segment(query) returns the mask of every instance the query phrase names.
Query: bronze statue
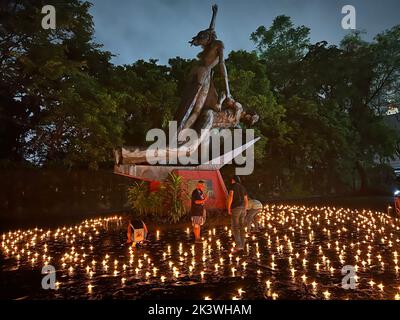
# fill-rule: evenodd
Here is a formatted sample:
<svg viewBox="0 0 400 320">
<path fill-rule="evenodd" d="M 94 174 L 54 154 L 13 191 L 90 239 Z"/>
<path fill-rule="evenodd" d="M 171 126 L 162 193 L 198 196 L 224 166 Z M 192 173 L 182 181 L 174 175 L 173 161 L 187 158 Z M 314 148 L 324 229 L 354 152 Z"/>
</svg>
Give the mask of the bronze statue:
<svg viewBox="0 0 400 320">
<path fill-rule="evenodd" d="M 176 148 L 166 147 L 168 148 L 158 151 L 167 158 L 169 154 L 190 153 L 197 150 L 200 144 L 208 137 L 206 133 L 207 129 L 220 129 L 233 128 L 238 126 L 240 121 L 245 123 L 251 125 L 258 121 L 258 115 L 244 112 L 241 104 L 233 99 L 230 93 L 228 77 L 224 59 L 224 46 L 222 41 L 218 40 L 215 31 L 215 23 L 218 9 L 217 5 L 213 5 L 212 10 L 213 14 L 209 28 L 198 33 L 189 43 L 195 46 L 201 46 L 204 50 L 198 54 L 199 63 L 191 72 L 190 78 L 186 92 L 176 113 L 175 118 L 178 126 L 177 130 L 179 143 Z M 115 150 L 116 164 L 128 163 L 133 164 L 146 162 L 146 150 L 142 148 L 123 147 Z M 213 80 L 213 69 L 218 65 L 224 80 L 224 89 L 219 98 Z M 183 129 L 195 129 L 199 135 L 197 139 L 188 143 L 180 137 L 185 135 Z"/>
<path fill-rule="evenodd" d="M 231 99 L 228 77 L 224 59 L 224 46 L 222 41 L 218 40 L 215 31 L 215 22 L 218 9 L 217 5 L 213 5 L 212 8 L 213 13 L 210 25 L 208 29 L 199 32 L 189 43 L 195 46 L 201 46 L 204 50 L 198 55 L 200 64 L 192 70 L 190 80 L 186 94 L 182 100 L 182 102 L 176 113 L 175 119 L 178 123 L 178 133 L 182 130 L 188 128 L 192 128 L 197 119 L 204 108 L 210 108 L 218 111 L 218 95 L 215 88 L 213 80 L 213 68 L 218 65 L 224 79 L 226 98 Z"/>
</svg>

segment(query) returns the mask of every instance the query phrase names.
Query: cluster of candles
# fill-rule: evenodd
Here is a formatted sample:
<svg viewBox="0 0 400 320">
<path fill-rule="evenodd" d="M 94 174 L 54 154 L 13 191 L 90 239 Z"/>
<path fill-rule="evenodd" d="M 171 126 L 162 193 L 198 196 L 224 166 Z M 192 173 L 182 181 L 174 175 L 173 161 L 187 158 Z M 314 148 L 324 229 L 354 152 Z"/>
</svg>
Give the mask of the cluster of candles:
<svg viewBox="0 0 400 320">
<path fill-rule="evenodd" d="M 400 299 L 400 285 L 398 259 L 400 252 L 400 224 L 398 220 L 380 212 L 332 207 L 314 207 L 279 205 L 266 205 L 259 215 L 262 231 L 258 233 L 246 233 L 247 242 L 244 254 L 234 254 L 231 250 L 234 244 L 230 225 L 202 229 L 202 244 L 192 243 L 191 229 L 182 230 L 185 240 L 175 242 L 168 230 L 154 230 L 154 235 L 147 246 L 137 249 L 130 246 L 122 247 L 120 242 L 115 244 L 123 252 L 107 251 L 102 247 L 103 241 L 109 234 L 123 231 L 126 225 L 121 216 L 86 220 L 77 225 L 49 230 L 34 229 L 4 233 L 1 237 L 1 251 L 5 258 L 5 262 L 15 270 L 28 268 L 36 270 L 47 264 L 55 266 L 57 273 L 56 289 L 60 290 L 70 285 L 67 279 L 83 275 L 88 296 L 93 295 L 100 286 L 97 277 L 106 275 L 115 279 L 114 286 L 119 290 L 128 286 L 133 286 L 139 281 L 167 287 L 178 280 L 183 281 L 188 278 L 192 281 L 205 282 L 216 277 L 220 279 L 231 278 L 237 279 L 238 286 L 225 292 L 229 296 L 219 296 L 212 292 L 198 298 L 210 299 L 221 298 L 241 299 L 262 297 L 276 299 L 288 297 L 287 286 L 294 287 L 305 298 L 328 299 Z M 341 272 L 344 266 L 351 266 L 354 273 L 351 278 L 356 288 L 347 290 L 342 287 L 342 280 L 346 275 Z M 244 279 L 249 285 L 245 288 L 239 284 Z M 153 249 L 156 242 L 161 251 Z M 261 292 L 254 294 L 255 287 Z M 109 229 L 110 224 L 118 228 Z"/>
</svg>

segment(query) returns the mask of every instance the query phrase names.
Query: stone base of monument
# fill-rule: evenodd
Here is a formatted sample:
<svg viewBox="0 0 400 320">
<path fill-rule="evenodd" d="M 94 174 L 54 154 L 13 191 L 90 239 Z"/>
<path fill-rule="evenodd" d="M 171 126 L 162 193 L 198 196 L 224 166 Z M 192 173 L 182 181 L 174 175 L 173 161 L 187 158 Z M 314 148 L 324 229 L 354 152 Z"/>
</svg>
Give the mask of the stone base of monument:
<svg viewBox="0 0 400 320">
<path fill-rule="evenodd" d="M 208 169 L 202 169 L 198 167 L 182 166 L 168 166 L 146 165 L 137 165 L 123 164 L 114 166 L 114 173 L 120 175 L 148 182 L 152 185 L 156 185 L 163 181 L 170 173 L 174 173 L 184 178 L 188 188 L 189 194 L 194 190 L 198 181 L 203 180 L 206 184 L 206 188 L 209 198 L 206 204 L 206 209 L 215 209 L 222 210 L 226 208 L 227 190 L 219 170 L 208 165 Z M 191 207 L 189 199 L 186 204 L 187 208 Z"/>
</svg>

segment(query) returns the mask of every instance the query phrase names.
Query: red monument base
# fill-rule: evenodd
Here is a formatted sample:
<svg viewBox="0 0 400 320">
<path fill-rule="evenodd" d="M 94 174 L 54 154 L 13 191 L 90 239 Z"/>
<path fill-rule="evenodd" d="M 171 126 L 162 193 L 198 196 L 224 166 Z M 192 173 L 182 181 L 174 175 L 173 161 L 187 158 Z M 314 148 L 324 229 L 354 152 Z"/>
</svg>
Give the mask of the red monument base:
<svg viewBox="0 0 400 320">
<path fill-rule="evenodd" d="M 150 189 L 152 189 L 160 183 L 172 172 L 184 178 L 187 185 L 189 194 L 191 194 L 199 180 L 205 181 L 206 185 L 206 190 L 210 199 L 206 203 L 206 209 L 226 209 L 227 197 L 227 189 L 220 173 L 219 169 L 199 169 L 199 167 L 169 166 L 136 165 L 121 164 L 123 165 L 115 165 L 114 169 L 114 173 L 136 179 L 150 182 Z M 186 206 L 190 208 L 190 200 L 188 200 Z"/>
</svg>

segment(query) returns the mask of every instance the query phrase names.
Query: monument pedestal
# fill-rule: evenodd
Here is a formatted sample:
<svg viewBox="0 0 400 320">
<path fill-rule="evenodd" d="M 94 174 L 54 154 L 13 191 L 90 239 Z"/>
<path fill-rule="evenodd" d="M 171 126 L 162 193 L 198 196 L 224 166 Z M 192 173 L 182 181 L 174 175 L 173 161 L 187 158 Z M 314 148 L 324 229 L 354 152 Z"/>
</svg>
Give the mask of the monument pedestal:
<svg viewBox="0 0 400 320">
<path fill-rule="evenodd" d="M 189 195 L 194 189 L 198 181 L 201 180 L 205 181 L 206 185 L 206 189 L 209 195 L 209 198 L 206 204 L 206 209 L 226 209 L 227 195 L 227 189 L 218 168 L 207 165 L 207 169 L 199 167 L 181 166 L 140 165 L 121 164 L 114 166 L 114 173 L 120 175 L 148 182 L 152 185 L 157 185 L 167 178 L 168 174 L 173 173 L 184 178 L 186 185 L 187 183 Z M 190 208 L 190 199 L 186 204 L 187 208 Z"/>
</svg>

